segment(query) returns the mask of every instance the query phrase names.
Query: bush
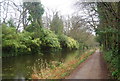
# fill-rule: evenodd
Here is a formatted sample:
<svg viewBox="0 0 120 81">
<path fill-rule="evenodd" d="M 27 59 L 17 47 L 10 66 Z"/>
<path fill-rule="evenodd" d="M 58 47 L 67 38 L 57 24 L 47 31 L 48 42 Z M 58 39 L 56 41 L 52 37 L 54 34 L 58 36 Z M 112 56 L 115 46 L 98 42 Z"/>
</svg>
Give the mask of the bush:
<svg viewBox="0 0 120 81">
<path fill-rule="evenodd" d="M 34 38 L 36 39 L 32 38 L 33 33 L 30 33 L 25 31 L 20 33 L 19 31 L 18 35 L 15 31 L 15 28 L 4 26 L 6 25 L 1 26 L 3 27 L 2 36 L 2 44 L 3 42 L 2 46 L 3 50 L 2 48 L 3 53 L 3 57 L 6 56 L 14 56 L 24 54 L 29 54 L 38 53 L 40 50 L 40 46 L 41 42 L 39 38 Z"/>
<path fill-rule="evenodd" d="M 16 50 L 15 50 L 17 46 L 16 42 L 13 40 L 6 40 L 2 42 L 2 47 L 3 53 L 7 54 L 8 53 L 15 53 Z M 3 56 L 4 56 L 4 55 L 3 54 Z"/>
<path fill-rule="evenodd" d="M 115 56 L 112 50 L 110 51 L 104 51 L 104 57 L 107 62 L 108 62 L 110 71 L 111 71 L 112 78 L 116 79 L 120 79 L 120 71 L 119 66 L 120 68 L 120 63 L 119 58 L 120 56 Z"/>
<path fill-rule="evenodd" d="M 39 38 L 33 38 L 33 34 L 35 33 L 32 33 L 24 31 L 24 32 L 19 34 L 19 39 L 20 37 L 19 42 L 21 42 L 21 44 L 23 44 L 29 49 L 30 53 L 30 54 L 37 53 L 41 50 L 40 49 L 41 42 Z"/>
<path fill-rule="evenodd" d="M 8 27 L 4 24 L 2 24 L 2 39 L 8 40 L 11 39 L 16 39 L 17 38 L 16 31 L 15 33 L 16 29 L 12 27 Z"/>
<path fill-rule="evenodd" d="M 56 35 L 51 31 L 47 29 L 43 28 L 41 31 L 42 34 L 40 34 L 40 39 L 42 43 L 41 42 L 41 47 L 44 49 L 48 48 L 49 50 L 51 48 L 60 49 L 60 44 Z"/>
<path fill-rule="evenodd" d="M 6 56 L 8 56 L 12 55 L 13 56 L 24 54 L 29 54 L 38 53 L 38 52 L 40 49 L 41 40 L 40 42 L 39 39 L 29 40 L 31 39 L 25 40 L 22 39 L 21 41 L 21 39 L 17 41 L 18 40 L 9 39 L 11 40 L 7 40 L 3 41 L 3 46 L 2 44 L 3 49 L 1 50 L 3 50 L 3 54 L 10 54 Z"/>
<path fill-rule="evenodd" d="M 2 48 L 3 52 L 3 56 L 13 56 L 25 54 L 34 54 L 40 52 L 41 48 L 42 50 L 45 49 L 45 50 L 48 49 L 53 50 L 54 48 L 54 50 L 63 48 L 67 48 L 71 50 L 71 49 L 75 49 L 79 48 L 79 46 L 78 42 L 71 38 L 64 35 L 60 35 L 58 36 L 56 35 L 50 30 L 43 28 L 38 29 L 35 33 L 35 31 L 33 32 L 29 32 L 25 31 L 16 33 L 16 29 L 12 27 L 8 27 L 4 24 L 2 25 L 3 29 L 2 34 L 2 38 L 3 46 L 2 44 L 3 50 Z"/>
<path fill-rule="evenodd" d="M 67 48 L 71 50 L 72 49 L 78 49 L 79 47 L 79 43 L 75 40 L 71 38 L 66 36 L 67 35 L 59 35 L 58 37 L 60 44 L 62 48 Z"/>
<path fill-rule="evenodd" d="M 38 53 L 40 51 L 40 47 L 41 41 L 40 42 L 39 38 L 37 38 L 32 40 L 30 39 L 22 40 L 22 44 L 24 44 L 29 50 L 31 54 L 36 53 Z"/>
</svg>

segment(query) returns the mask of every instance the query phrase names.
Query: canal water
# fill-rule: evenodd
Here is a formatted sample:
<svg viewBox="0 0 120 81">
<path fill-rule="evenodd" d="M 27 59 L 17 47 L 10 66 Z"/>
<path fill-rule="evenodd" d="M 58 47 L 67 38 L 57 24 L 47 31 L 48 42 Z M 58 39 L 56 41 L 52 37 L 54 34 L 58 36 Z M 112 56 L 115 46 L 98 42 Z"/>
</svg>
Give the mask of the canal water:
<svg viewBox="0 0 120 81">
<path fill-rule="evenodd" d="M 31 74 L 33 73 L 33 68 L 37 68 L 40 69 L 43 64 L 50 63 L 53 61 L 55 61 L 63 63 L 70 57 L 76 56 L 76 59 L 81 53 L 81 51 L 77 50 L 73 50 L 75 51 L 65 51 L 50 53 L 52 52 L 46 52 L 38 54 L 26 55 L 19 56 L 13 57 L 2 58 L 2 78 L 5 79 L 26 79 L 31 78 Z"/>
</svg>

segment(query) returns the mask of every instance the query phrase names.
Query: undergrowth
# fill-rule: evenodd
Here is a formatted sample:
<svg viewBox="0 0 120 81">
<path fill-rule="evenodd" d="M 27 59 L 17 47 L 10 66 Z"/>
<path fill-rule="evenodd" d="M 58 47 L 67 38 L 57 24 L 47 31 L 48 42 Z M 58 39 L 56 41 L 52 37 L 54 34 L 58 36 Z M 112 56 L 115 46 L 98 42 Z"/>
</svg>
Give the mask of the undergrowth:
<svg viewBox="0 0 120 81">
<path fill-rule="evenodd" d="M 108 67 L 109 70 L 111 75 L 109 76 L 113 79 L 117 79 L 120 80 L 120 71 L 119 66 L 120 68 L 119 64 L 120 66 L 119 62 L 120 64 L 119 59 L 119 57 L 118 56 L 114 56 L 112 49 L 111 51 L 103 51 L 104 53 L 104 59 L 107 61 Z"/>
<path fill-rule="evenodd" d="M 33 70 L 33 74 L 31 75 L 32 79 L 63 79 L 67 76 L 81 63 L 87 59 L 87 57 L 94 53 L 95 50 L 91 49 L 93 50 L 90 50 L 84 53 L 80 56 L 76 58 L 74 55 L 71 60 L 71 58 L 70 58 L 66 61 L 64 63 L 55 61 L 52 61 L 51 64 L 47 64 L 49 63 L 45 62 L 46 63 L 44 66 L 42 59 L 41 62 L 42 60 L 41 65 L 41 69 L 40 70 L 36 70 L 38 69 L 34 67 Z"/>
</svg>

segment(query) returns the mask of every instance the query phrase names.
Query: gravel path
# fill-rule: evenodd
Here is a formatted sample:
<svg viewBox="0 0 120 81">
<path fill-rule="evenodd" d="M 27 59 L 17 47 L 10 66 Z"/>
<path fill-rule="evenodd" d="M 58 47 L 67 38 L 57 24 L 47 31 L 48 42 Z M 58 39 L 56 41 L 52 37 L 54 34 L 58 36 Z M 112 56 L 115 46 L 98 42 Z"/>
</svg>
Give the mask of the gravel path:
<svg viewBox="0 0 120 81">
<path fill-rule="evenodd" d="M 103 58 L 102 55 L 99 50 L 95 50 L 97 51 L 89 57 L 88 58 L 86 61 L 81 64 L 72 72 L 70 76 L 69 76 L 64 79 L 108 79 L 108 72 L 107 67 Z"/>
</svg>

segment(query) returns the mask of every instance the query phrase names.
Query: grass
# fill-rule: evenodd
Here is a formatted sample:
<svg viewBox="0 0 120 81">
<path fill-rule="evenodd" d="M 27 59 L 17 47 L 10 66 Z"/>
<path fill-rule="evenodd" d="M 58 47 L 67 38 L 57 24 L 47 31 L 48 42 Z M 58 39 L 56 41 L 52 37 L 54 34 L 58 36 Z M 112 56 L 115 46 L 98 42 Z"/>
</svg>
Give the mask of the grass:
<svg viewBox="0 0 120 81">
<path fill-rule="evenodd" d="M 91 49 L 93 50 L 89 50 L 82 54 L 77 58 L 75 58 L 75 56 L 70 57 L 63 63 L 58 62 L 56 61 L 52 61 L 51 65 L 50 65 L 46 63 L 46 67 L 42 66 L 44 67 L 38 71 L 38 70 L 35 69 L 37 68 L 33 68 L 34 73 L 31 75 L 32 79 L 63 79 L 67 76 L 70 75 L 71 72 L 80 64 L 85 61 L 88 57 L 89 56 L 94 53 L 95 49 Z"/>
</svg>

